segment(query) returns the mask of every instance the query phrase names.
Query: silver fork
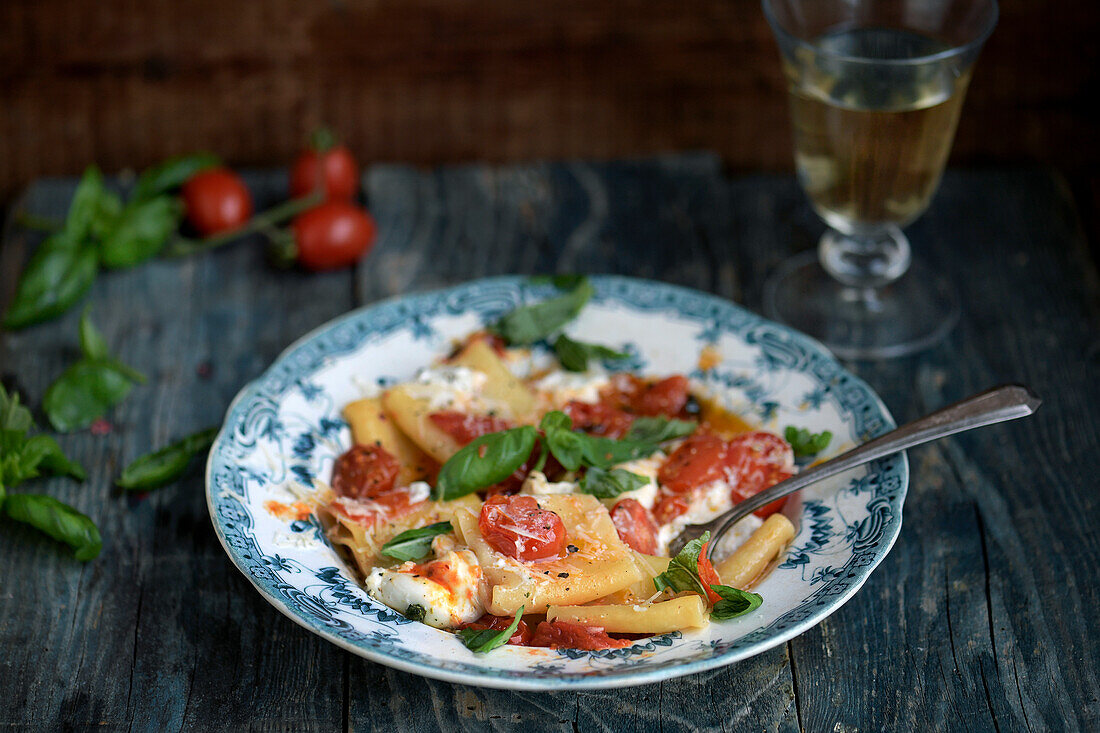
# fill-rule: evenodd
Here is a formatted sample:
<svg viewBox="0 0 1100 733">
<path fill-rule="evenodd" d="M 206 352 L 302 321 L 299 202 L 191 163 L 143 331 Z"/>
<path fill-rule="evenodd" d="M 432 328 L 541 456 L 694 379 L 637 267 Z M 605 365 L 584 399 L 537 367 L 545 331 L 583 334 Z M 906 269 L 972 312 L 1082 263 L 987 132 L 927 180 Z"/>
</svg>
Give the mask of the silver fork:
<svg viewBox="0 0 1100 733">
<path fill-rule="evenodd" d="M 669 544 L 670 555 L 674 556 L 689 542 L 710 531 L 711 537 L 707 553 L 710 558 L 723 536 L 738 521 L 759 508 L 819 481 L 866 463 L 906 449 L 964 431 L 1030 415 L 1040 406 L 1041 400 L 1025 385 L 1003 385 L 974 395 L 909 423 L 791 477 L 739 503 L 725 513 L 706 523 L 686 526 Z"/>
</svg>

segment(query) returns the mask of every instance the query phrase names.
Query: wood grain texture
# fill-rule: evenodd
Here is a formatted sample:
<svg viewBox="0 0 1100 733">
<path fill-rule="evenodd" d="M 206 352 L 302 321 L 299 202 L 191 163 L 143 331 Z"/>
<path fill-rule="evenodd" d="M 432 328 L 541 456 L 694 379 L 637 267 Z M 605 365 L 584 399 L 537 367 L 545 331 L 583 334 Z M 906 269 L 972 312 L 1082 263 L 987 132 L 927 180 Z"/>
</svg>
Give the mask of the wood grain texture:
<svg viewBox="0 0 1100 733">
<path fill-rule="evenodd" d="M 135 730 L 655 730 L 1094 730 L 1100 725 L 1095 621 L 1100 514 L 1091 459 L 1100 437 L 1100 293 L 1097 273 L 1064 183 L 1041 170 L 950 171 L 929 213 L 910 230 L 915 249 L 957 277 L 966 308 L 961 324 L 944 344 L 915 358 L 852 367 L 882 395 L 900 422 L 996 382 L 1026 381 L 1046 400 L 1035 418 L 956 437 L 914 452 L 905 526 L 895 548 L 852 601 L 816 628 L 773 651 L 710 673 L 627 690 L 553 694 L 495 691 L 425 680 L 356 658 L 309 634 L 273 610 L 228 563 L 209 526 L 199 474 L 144 498 L 123 498 L 109 484 L 125 461 L 173 437 L 218 421 L 233 394 L 301 333 L 356 304 L 502 272 L 588 271 L 641 275 L 709 290 L 756 308 L 764 275 L 792 251 L 813 246 L 821 230 L 792 179 L 762 176 L 725 181 L 718 156 L 700 154 L 621 162 L 371 169 L 364 178 L 381 234 L 376 249 L 357 271 L 315 277 L 271 271 L 248 243 L 190 263 L 160 262 L 102 277 L 92 293 L 93 314 L 122 358 L 152 377 L 112 414 L 112 434 L 65 436 L 61 443 L 90 469 L 87 485 L 55 480 L 27 485 L 71 502 L 100 522 L 107 542 L 100 560 L 80 566 L 55 544 L 7 520 L 0 524 L 0 727 Z M 35 403 L 76 349 L 76 313 L 57 322 L 0 337 L 0 376 Z M 18 270 L 37 239 L 10 228 L 0 251 L 0 302 L 9 299 Z M 27 210 L 48 215 L 65 210 L 72 182 L 37 183 L 22 200 Z M 262 205 L 281 196 L 283 177 L 270 172 L 247 178 Z"/>
<path fill-rule="evenodd" d="M 423 164 L 472 160 L 512 161 L 554 157 L 607 157 L 696 148 L 716 149 L 735 170 L 786 170 L 791 164 L 787 108 L 776 48 L 757 0 L 564 0 L 552 3 L 508 0 L 351 0 L 317 3 L 277 0 L 247 3 L 212 0 L 98 0 L 6 0 L 0 7 L 0 201 L 39 175 L 76 173 L 93 160 L 109 171 L 149 164 L 171 154 L 212 148 L 234 164 L 285 164 L 311 128 L 324 120 L 341 131 L 363 161 L 406 161 Z M 981 56 L 958 133 L 955 161 L 1041 160 L 1085 173 L 1100 161 L 1090 109 L 1095 90 L 1100 10 L 1086 0 L 1049 3 L 1003 0 L 999 26 Z"/>
</svg>

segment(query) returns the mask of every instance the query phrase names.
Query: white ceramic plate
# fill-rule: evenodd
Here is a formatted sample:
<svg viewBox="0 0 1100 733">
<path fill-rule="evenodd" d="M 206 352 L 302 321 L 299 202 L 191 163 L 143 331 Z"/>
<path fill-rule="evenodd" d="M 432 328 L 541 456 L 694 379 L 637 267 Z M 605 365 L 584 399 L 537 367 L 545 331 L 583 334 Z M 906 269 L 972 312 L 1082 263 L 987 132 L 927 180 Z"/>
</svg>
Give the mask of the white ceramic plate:
<svg viewBox="0 0 1100 733">
<path fill-rule="evenodd" d="M 323 326 L 289 347 L 261 377 L 242 390 L 231 406 L 209 458 L 205 485 L 213 525 L 230 558 L 271 604 L 302 626 L 361 656 L 409 672 L 453 682 L 503 688 L 556 690 L 643 684 L 721 666 L 762 652 L 814 626 L 850 598 L 887 553 L 899 533 L 909 470 L 904 455 L 881 460 L 812 487 L 790 508 L 800 529 L 784 561 L 755 589 L 765 597 L 763 605 L 751 614 L 697 631 L 677 632 L 639 641 L 629 648 L 591 652 L 505 646 L 485 655 L 473 655 L 453 635 L 410 621 L 369 597 L 327 541 L 316 519 L 284 522 L 263 507 L 268 500 L 285 501 L 316 477 L 328 480 L 335 458 L 350 445 L 350 433 L 339 411 L 371 384 L 401 381 L 449 349 L 451 342 L 521 304 L 553 296 L 555 290 L 514 276 L 476 281 L 442 291 L 397 298 L 350 313 Z M 847 372 L 817 342 L 711 295 L 656 282 L 618 277 L 593 277 L 596 295 L 568 331 L 573 336 L 616 346 L 632 354 L 623 367 L 650 374 L 686 373 L 718 392 L 749 421 L 779 432 L 789 424 L 833 432 L 832 454 L 895 426 L 886 408 L 868 386 Z M 712 343 L 722 357 L 719 366 L 703 374 L 697 367 L 699 350 Z"/>
</svg>

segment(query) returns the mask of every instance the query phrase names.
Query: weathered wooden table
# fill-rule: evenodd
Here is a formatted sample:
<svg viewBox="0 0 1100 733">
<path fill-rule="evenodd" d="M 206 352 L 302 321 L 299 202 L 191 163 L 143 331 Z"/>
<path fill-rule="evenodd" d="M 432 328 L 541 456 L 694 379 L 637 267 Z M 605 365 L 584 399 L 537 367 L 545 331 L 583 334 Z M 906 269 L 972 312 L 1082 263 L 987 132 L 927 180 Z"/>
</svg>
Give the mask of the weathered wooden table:
<svg viewBox="0 0 1100 733">
<path fill-rule="evenodd" d="M 219 423 L 231 397 L 295 338 L 336 315 L 379 298 L 497 273 L 567 271 L 628 273 L 703 288 L 756 308 L 764 275 L 792 251 L 812 246 L 821 230 L 792 178 L 724 179 L 714 157 L 698 155 L 635 162 L 546 164 L 496 169 L 474 166 L 429 171 L 377 166 L 365 178 L 381 235 L 375 251 L 355 272 L 318 275 L 270 270 L 254 242 L 186 262 L 158 262 L 101 277 L 87 302 L 121 358 L 151 376 L 111 415 L 112 433 L 65 435 L 61 444 L 90 470 L 86 485 L 59 479 L 24 485 L 23 490 L 49 492 L 95 518 L 106 540 L 101 558 L 83 566 L 58 545 L 7 519 L 0 522 L 0 727 L 121 730 L 309 729 L 724 730 L 1096 730 L 1100 725 L 1100 479 L 1100 281 L 1066 190 L 1058 178 L 1039 170 L 949 172 L 930 212 L 910 229 L 917 251 L 957 277 L 966 310 L 947 342 L 913 359 L 853 366 L 903 421 L 995 383 L 1022 380 L 1046 400 L 1037 417 L 949 439 L 914 452 L 905 526 L 896 547 L 862 590 L 839 613 L 780 648 L 711 673 L 625 690 L 548 694 L 493 691 L 426 680 L 366 662 L 304 631 L 273 609 L 228 562 L 211 529 L 199 473 L 144 498 L 123 497 L 111 484 L 125 462 L 186 432 Z M 77 313 L 0 339 L 0 374 L 34 404 L 75 352 Z M 0 302 L 7 302 L 36 237 L 9 223 L 0 254 Z M 41 181 L 16 203 L 37 214 L 58 215 L 67 207 L 72 181 Z M 278 173 L 257 173 L 248 178 L 261 206 L 282 196 L 285 181 Z"/>
</svg>

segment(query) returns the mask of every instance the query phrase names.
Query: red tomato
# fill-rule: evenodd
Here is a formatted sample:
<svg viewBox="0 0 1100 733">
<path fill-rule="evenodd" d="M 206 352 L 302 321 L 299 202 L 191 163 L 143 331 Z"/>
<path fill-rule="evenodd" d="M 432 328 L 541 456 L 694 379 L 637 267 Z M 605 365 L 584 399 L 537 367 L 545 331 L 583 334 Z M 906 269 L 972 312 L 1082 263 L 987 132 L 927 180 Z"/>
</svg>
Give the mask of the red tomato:
<svg viewBox="0 0 1100 733">
<path fill-rule="evenodd" d="M 396 458 L 379 445 L 356 445 L 339 457 L 335 464 L 332 481 L 332 488 L 337 495 L 360 499 L 373 499 L 378 495 L 393 489 L 400 466 Z"/>
<path fill-rule="evenodd" d="M 710 605 L 718 603 L 722 598 L 710 588 L 710 585 L 716 585 L 721 584 L 721 580 L 713 565 L 706 555 L 708 549 L 709 541 L 702 545 L 697 564 L 699 577 L 706 589 Z"/>
<path fill-rule="evenodd" d="M 507 556 L 524 561 L 529 561 L 560 557 L 566 545 L 566 530 L 560 517 L 552 511 L 541 509 L 532 496 L 510 496 L 496 495 L 488 497 L 483 505 L 479 518 L 479 528 L 487 544 L 495 550 Z"/>
<path fill-rule="evenodd" d="M 370 249 L 374 242 L 376 231 L 374 220 L 365 210 L 343 201 L 328 201 L 306 211 L 294 219 L 291 225 L 297 249 L 297 261 L 307 269 L 316 271 L 342 268 L 353 264 Z"/>
<path fill-rule="evenodd" d="M 652 555 L 657 553 L 657 527 L 648 510 L 637 500 L 630 498 L 625 498 L 616 503 L 610 513 L 612 521 L 620 538 L 625 543 L 636 551 Z"/>
<path fill-rule="evenodd" d="M 787 442 L 777 435 L 762 430 L 737 436 L 729 442 L 726 457 L 727 472 L 733 487 L 731 494 L 732 500 L 736 503 L 752 496 L 793 475 L 794 459 L 793 450 Z M 787 499 L 783 498 L 769 504 L 754 512 L 758 517 L 765 518 L 781 510 Z"/>
<path fill-rule="evenodd" d="M 667 524 L 688 511 L 689 504 L 686 498 L 681 495 L 664 493 L 656 503 L 654 509 L 654 515 L 657 522 L 661 525 Z"/>
<path fill-rule="evenodd" d="M 664 416 L 675 417 L 681 414 L 688 400 L 689 392 L 689 384 L 687 378 L 681 375 L 675 375 L 643 386 L 634 397 L 631 404 L 634 411 L 639 414 L 649 416 Z"/>
<path fill-rule="evenodd" d="M 510 421 L 493 416 L 485 415 L 474 415 L 453 411 L 442 411 L 429 414 L 429 420 L 438 427 L 456 440 L 459 444 L 464 446 L 476 438 L 489 433 L 501 431 L 512 427 Z"/>
<path fill-rule="evenodd" d="M 398 487 L 378 492 L 370 497 L 362 497 L 365 501 L 361 502 L 353 498 L 338 497 L 333 504 L 334 508 L 350 519 L 361 524 L 375 524 L 381 521 L 393 521 L 426 504 L 428 499 L 412 502 L 409 487 Z"/>
<path fill-rule="evenodd" d="M 573 427 L 594 434 L 615 438 L 620 438 L 628 431 L 634 420 L 633 416 L 617 408 L 601 403 L 594 404 L 576 401 L 569 401 L 562 410 L 573 420 Z"/>
<path fill-rule="evenodd" d="M 187 219 L 197 232 L 205 236 L 240 228 L 250 219 L 253 209 L 251 197 L 241 178 L 236 173 L 224 168 L 211 168 L 198 173 L 190 178 L 182 187 L 181 194 L 185 207 Z"/>
<path fill-rule="evenodd" d="M 602 649 L 622 648 L 634 644 L 630 639 L 613 639 L 600 627 L 593 627 L 566 621 L 559 620 L 550 622 L 544 621 L 539 623 L 528 645 L 534 647 L 548 647 L 554 649 L 562 648 L 594 651 Z"/>
<path fill-rule="evenodd" d="M 476 630 L 505 630 L 513 621 L 513 617 L 501 617 L 486 613 L 476 621 L 463 625 L 462 628 Z M 506 643 L 516 645 L 527 645 L 532 637 L 532 632 L 526 621 L 521 619 L 515 631 Z"/>
<path fill-rule="evenodd" d="M 359 187 L 359 173 L 357 164 L 351 152 L 344 146 L 338 145 L 322 150 L 312 148 L 300 153 L 295 160 L 290 170 L 290 193 L 293 198 L 302 197 L 322 187 L 326 200 L 339 200 L 350 201 L 354 199 Z"/>
<path fill-rule="evenodd" d="M 659 470 L 658 479 L 661 486 L 673 492 L 684 493 L 696 487 L 726 478 L 725 463 L 727 447 L 726 442 L 714 434 L 698 432 L 685 440 L 669 457 Z"/>
</svg>

